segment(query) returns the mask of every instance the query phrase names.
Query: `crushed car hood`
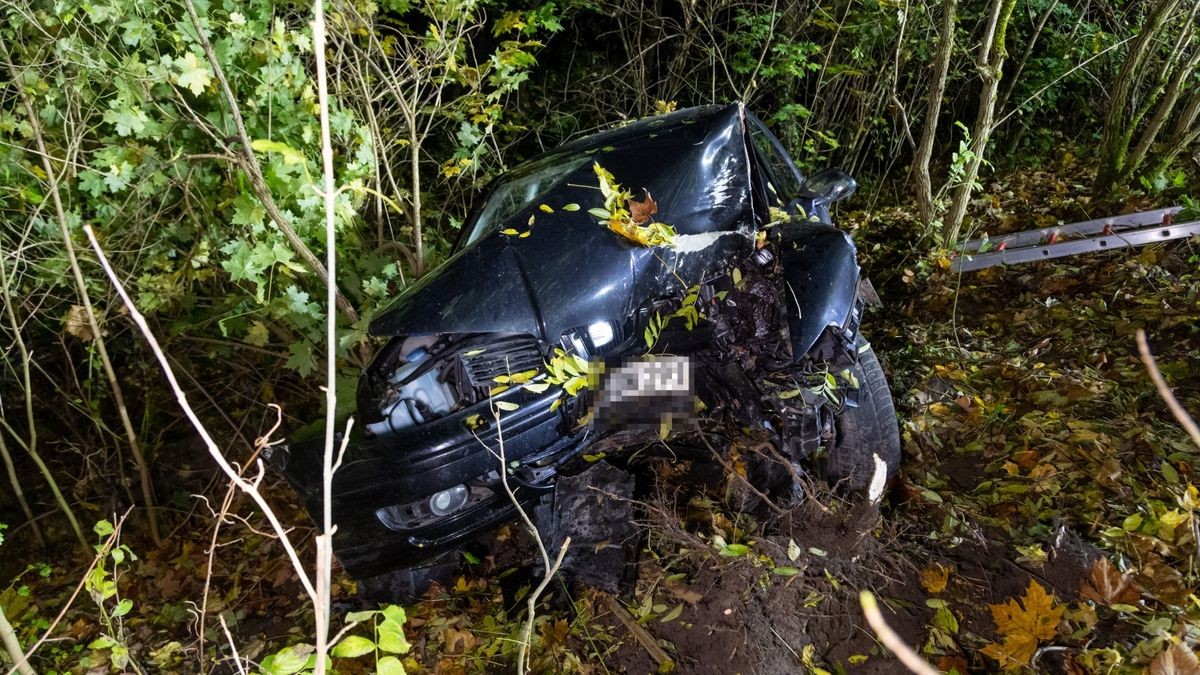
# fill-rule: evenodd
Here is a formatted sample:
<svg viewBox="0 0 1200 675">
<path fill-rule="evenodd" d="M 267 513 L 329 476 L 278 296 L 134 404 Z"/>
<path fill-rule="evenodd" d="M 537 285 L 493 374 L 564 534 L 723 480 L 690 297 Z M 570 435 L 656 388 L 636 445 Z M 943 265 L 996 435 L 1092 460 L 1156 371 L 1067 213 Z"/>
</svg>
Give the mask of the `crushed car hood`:
<svg viewBox="0 0 1200 675">
<path fill-rule="evenodd" d="M 754 206 L 743 107 L 735 105 L 689 110 L 636 123 L 572 144 L 530 162 L 541 167 L 552 161 L 579 162 L 579 166 L 545 192 L 404 291 L 379 313 L 369 327 L 373 335 L 413 335 L 449 332 L 515 332 L 531 334 L 547 342 L 557 342 L 564 332 L 605 320 L 620 328 L 647 302 L 680 293 L 689 286 L 725 272 L 722 263 L 750 251 L 755 224 L 763 216 Z M 654 220 L 674 226 L 679 234 L 674 247 L 638 245 L 611 231 L 587 211 L 604 205 L 592 164 L 597 162 L 639 201 L 649 192 L 659 207 Z"/>
</svg>

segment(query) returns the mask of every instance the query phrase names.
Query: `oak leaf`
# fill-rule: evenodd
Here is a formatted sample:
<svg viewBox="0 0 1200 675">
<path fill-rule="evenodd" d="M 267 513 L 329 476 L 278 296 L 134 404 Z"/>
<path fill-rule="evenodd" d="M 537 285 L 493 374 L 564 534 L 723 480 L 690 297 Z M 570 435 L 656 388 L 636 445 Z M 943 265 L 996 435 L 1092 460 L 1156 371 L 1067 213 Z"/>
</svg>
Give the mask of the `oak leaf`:
<svg viewBox="0 0 1200 675">
<path fill-rule="evenodd" d="M 990 643 L 982 649 L 983 653 L 999 662 L 1003 670 L 1012 670 L 1029 665 L 1040 641 L 1054 637 L 1065 610 L 1062 606 L 1055 606 L 1054 596 L 1032 578 L 1019 604 L 1016 599 L 1010 599 L 1007 603 L 989 605 L 999 634 L 1004 640 L 1000 643 Z"/>
<path fill-rule="evenodd" d="M 1094 562 L 1089 577 L 1084 581 L 1081 592 L 1084 597 L 1107 606 L 1118 604 L 1134 604 L 1140 599 L 1140 588 L 1129 574 L 1121 574 L 1107 558 L 1100 557 Z"/>
<path fill-rule="evenodd" d="M 648 190 L 644 190 L 646 198 L 642 201 L 630 200 L 629 205 L 630 215 L 632 222 L 639 225 L 649 220 L 649 218 L 657 213 L 657 204 L 650 194 Z"/>
</svg>

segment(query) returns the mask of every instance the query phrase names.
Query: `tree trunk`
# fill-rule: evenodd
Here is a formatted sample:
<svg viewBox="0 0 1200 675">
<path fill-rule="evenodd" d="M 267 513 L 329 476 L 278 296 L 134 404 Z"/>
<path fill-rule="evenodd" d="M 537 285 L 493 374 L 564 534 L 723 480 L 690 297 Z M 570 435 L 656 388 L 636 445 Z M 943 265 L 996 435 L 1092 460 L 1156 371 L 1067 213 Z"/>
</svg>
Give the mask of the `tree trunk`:
<svg viewBox="0 0 1200 675">
<path fill-rule="evenodd" d="M 18 641 L 14 630 L 4 614 L 2 606 L 0 609 L 0 642 L 3 642 L 6 651 L 16 666 L 14 670 L 20 675 L 37 675 L 25 659 L 23 651 Z"/>
<path fill-rule="evenodd" d="M 944 246 L 953 246 L 959 236 L 974 184 L 978 176 L 993 128 L 993 121 L 1002 68 L 1007 55 L 1005 45 L 1007 25 L 1015 7 L 1016 0 L 994 0 L 990 16 L 979 51 L 978 64 L 981 73 L 982 87 L 976 121 L 972 135 L 972 155 L 967 164 L 962 181 L 957 187 L 942 231 L 942 241 Z"/>
<path fill-rule="evenodd" d="M 942 4 L 943 17 L 938 46 L 932 65 L 934 73 L 929 92 L 921 138 L 914 154 L 912 169 L 912 175 L 915 185 L 919 214 L 923 225 L 927 227 L 933 222 L 935 215 L 930 174 L 930 163 L 935 140 L 953 47 L 956 18 L 956 0 L 946 0 Z"/>
<path fill-rule="evenodd" d="M 1137 120 L 1131 120 L 1129 110 L 1134 98 L 1138 84 L 1144 76 L 1144 66 L 1159 38 L 1167 19 L 1176 8 L 1181 0 L 1159 0 L 1158 4 L 1154 7 L 1128 51 L 1117 77 L 1112 86 L 1101 143 L 1101 162 L 1094 188 L 1097 194 L 1106 193 L 1116 185 L 1127 161 L 1128 150 Z"/>
<path fill-rule="evenodd" d="M 1012 73 L 1007 79 L 1007 83 L 997 105 L 997 110 L 1004 111 L 1015 89 L 1021 75 L 1050 17 L 1057 6 L 1057 2 L 1050 2 L 1038 21 L 1030 38 L 1025 41 L 1025 48 Z"/>
<path fill-rule="evenodd" d="M 1200 90 L 1196 90 L 1191 95 L 1176 123 L 1171 135 L 1162 147 L 1162 151 L 1151 172 L 1153 174 L 1165 172 L 1180 153 L 1185 151 L 1200 138 Z"/>
<path fill-rule="evenodd" d="M 1200 63 L 1200 48 L 1198 48 L 1185 64 L 1178 68 L 1171 79 L 1154 115 L 1144 129 L 1137 144 L 1129 153 L 1118 177 L 1118 181 L 1123 183 L 1129 180 L 1140 168 L 1159 133 L 1171 115 L 1181 95 L 1184 84 L 1190 77 Z"/>
</svg>

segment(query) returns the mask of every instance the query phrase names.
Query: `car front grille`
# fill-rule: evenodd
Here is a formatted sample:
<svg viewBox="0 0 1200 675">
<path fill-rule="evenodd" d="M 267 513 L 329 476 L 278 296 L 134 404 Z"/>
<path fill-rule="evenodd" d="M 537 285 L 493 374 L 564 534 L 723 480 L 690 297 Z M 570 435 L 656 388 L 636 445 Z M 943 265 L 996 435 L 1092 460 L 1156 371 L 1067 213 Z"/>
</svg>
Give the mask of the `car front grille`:
<svg viewBox="0 0 1200 675">
<path fill-rule="evenodd" d="M 478 388 L 490 388 L 496 386 L 495 378 L 502 375 L 509 375 L 543 367 L 543 356 L 535 339 L 523 336 L 513 336 L 502 338 L 473 349 L 467 349 L 459 354 L 463 369 L 471 386 Z"/>
</svg>

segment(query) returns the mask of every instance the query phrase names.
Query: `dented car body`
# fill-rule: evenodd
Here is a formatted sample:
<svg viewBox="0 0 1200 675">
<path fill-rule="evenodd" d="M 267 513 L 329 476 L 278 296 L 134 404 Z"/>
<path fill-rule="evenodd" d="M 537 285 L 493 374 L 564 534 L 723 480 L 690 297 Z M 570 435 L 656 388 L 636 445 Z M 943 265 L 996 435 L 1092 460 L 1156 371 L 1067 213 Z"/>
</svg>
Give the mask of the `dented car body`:
<svg viewBox="0 0 1200 675">
<path fill-rule="evenodd" d="M 594 459 L 663 438 L 685 447 L 719 423 L 753 429 L 795 467 L 817 456 L 832 478 L 862 485 L 879 461 L 892 473 L 899 462 L 899 441 L 886 382 L 858 327 L 864 304 L 860 272 L 851 238 L 829 224 L 829 204 L 854 191 L 853 179 L 838 171 L 803 178 L 771 133 L 740 104 L 694 108 L 645 120 L 566 144 L 501 176 L 482 207 L 467 220 L 451 259 L 404 290 L 371 322 L 370 332 L 389 341 L 359 379 L 355 430 L 333 482 L 334 549 L 347 571 L 360 578 L 422 564 L 516 518 L 515 507 L 500 481 L 503 470 L 519 501 L 532 509 L 553 499 L 559 476 L 578 474 Z M 314 516 L 321 512 L 321 442 L 295 442 L 273 456 Z M 661 236 L 651 246 L 628 235 L 650 227 Z"/>
</svg>

